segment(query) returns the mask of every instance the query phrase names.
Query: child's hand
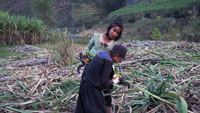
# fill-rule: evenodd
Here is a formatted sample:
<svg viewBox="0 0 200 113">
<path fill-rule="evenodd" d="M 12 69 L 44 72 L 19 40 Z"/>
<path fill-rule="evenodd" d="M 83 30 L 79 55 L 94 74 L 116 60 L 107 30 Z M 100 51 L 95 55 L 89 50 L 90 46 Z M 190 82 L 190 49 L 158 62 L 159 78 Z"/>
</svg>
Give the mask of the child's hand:
<svg viewBox="0 0 200 113">
<path fill-rule="evenodd" d="M 124 82 L 124 79 L 125 81 L 126 77 L 121 77 L 120 75 L 116 75 L 116 73 L 113 77 L 113 79 L 112 79 L 115 85 L 120 86 L 125 86 L 129 88 L 130 88 L 130 84 L 128 82 Z"/>
<path fill-rule="evenodd" d="M 120 75 L 116 75 L 116 73 L 112 78 L 112 79 L 115 85 L 116 84 L 120 82 Z"/>
<path fill-rule="evenodd" d="M 117 84 L 128 87 L 129 88 L 130 88 L 130 84 L 127 82 L 121 81 Z"/>
</svg>

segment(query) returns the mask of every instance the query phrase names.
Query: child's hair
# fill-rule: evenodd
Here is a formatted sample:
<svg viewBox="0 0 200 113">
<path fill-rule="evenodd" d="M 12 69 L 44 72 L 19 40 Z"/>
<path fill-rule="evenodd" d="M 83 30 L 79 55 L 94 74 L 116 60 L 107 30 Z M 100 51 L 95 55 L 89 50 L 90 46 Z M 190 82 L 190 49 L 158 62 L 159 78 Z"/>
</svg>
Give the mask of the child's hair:
<svg viewBox="0 0 200 113">
<path fill-rule="evenodd" d="M 116 18 L 118 19 L 114 19 L 113 22 L 112 20 L 108 28 L 107 29 L 106 36 L 109 36 L 109 33 L 112 28 L 116 26 L 120 27 L 121 30 L 118 36 L 114 39 L 112 40 L 116 41 L 120 39 L 121 38 L 121 34 L 123 30 L 123 24 L 121 20 L 121 18 Z"/>
<path fill-rule="evenodd" d="M 124 46 L 120 44 L 115 44 L 110 52 L 112 57 L 113 56 L 116 54 L 120 55 L 119 56 L 119 57 L 124 58 L 125 58 L 127 52 L 127 48 Z"/>
</svg>

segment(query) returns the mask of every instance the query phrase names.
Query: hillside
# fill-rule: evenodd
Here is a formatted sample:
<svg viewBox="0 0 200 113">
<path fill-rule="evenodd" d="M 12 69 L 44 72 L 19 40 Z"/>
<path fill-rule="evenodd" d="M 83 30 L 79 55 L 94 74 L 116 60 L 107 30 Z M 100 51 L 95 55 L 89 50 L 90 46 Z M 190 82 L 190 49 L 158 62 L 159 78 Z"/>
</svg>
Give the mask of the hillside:
<svg viewBox="0 0 200 113">
<path fill-rule="evenodd" d="M 200 27 L 200 0 L 175 0 L 177 1 L 171 0 L 150 0 L 148 1 L 143 1 L 139 3 L 125 7 L 115 11 L 111 12 L 105 20 L 105 23 L 106 23 L 110 22 L 113 18 L 118 17 L 120 16 L 122 19 L 125 27 L 124 28 L 123 37 L 124 37 L 126 41 L 137 40 L 175 40 L 200 41 L 200 33 L 199 35 Z M 105 24 L 104 25 L 103 27 L 96 25 L 92 30 L 84 31 L 76 35 L 80 36 L 87 37 L 87 33 L 90 38 L 92 34 L 95 30 L 98 32 L 102 32 L 102 29 L 106 29 Z M 101 30 L 98 31 L 98 29 L 101 29 Z"/>
<path fill-rule="evenodd" d="M 57 21 L 58 23 L 58 27 L 63 27 L 67 26 L 74 27 L 80 27 L 84 26 L 88 28 L 91 28 L 91 26 L 99 21 L 101 21 L 100 16 L 103 16 L 97 11 L 97 7 L 95 6 L 93 1 L 89 0 L 83 0 L 85 1 L 78 0 L 74 1 L 68 0 L 51 0 L 51 5 L 54 13 L 53 16 Z M 31 17 L 35 17 L 35 12 L 34 12 L 32 0 L 1 0 L 0 3 L 0 10 L 6 11 L 10 13 L 12 15 L 19 15 Z M 128 5 L 132 5 L 138 3 L 142 1 L 147 1 L 145 0 L 127 0 L 126 3 L 127 7 Z"/>
<path fill-rule="evenodd" d="M 1 0 L 0 3 L 0 10 L 2 10 L 8 12 L 12 15 L 18 15 L 32 17 L 36 17 L 36 15 L 33 8 L 33 4 L 32 0 L 12 0 L 4 1 L 6 0 Z M 60 27 L 66 27 L 64 26 L 68 25 L 70 26 L 73 22 L 71 14 L 71 6 L 72 2 L 69 0 L 62 0 L 56 1 L 58 0 L 52 0 L 51 3 L 52 8 L 53 12 L 53 17 L 57 20 L 59 28 Z"/>
<path fill-rule="evenodd" d="M 107 16 L 101 14 L 95 5 L 91 0 L 83 0 L 87 3 L 82 2 L 79 0 L 74 1 L 66 0 L 52 0 L 51 4 L 53 9 L 53 17 L 58 21 L 57 27 L 62 28 L 67 26 L 69 31 L 73 34 L 82 37 L 87 40 L 90 38 L 94 31 L 98 31 L 98 29 L 101 29 L 100 32 L 105 31 L 102 29 L 105 29 L 113 18 L 120 16 L 122 18 L 125 28 L 123 35 L 128 40 L 153 40 L 153 34 L 155 39 L 164 40 L 178 40 L 199 41 L 199 36 L 198 32 L 200 29 L 199 25 L 200 7 L 200 0 L 176 0 L 174 3 L 174 0 L 126 0 L 126 7 L 121 8 L 118 10 L 112 12 Z M 8 12 L 14 15 L 23 15 L 31 17 L 35 17 L 31 1 L 19 0 L 18 1 L 12 0 L 7 1 L 1 0 L 0 3 L 0 9 Z M 156 32 L 161 35 L 155 38 Z"/>
<path fill-rule="evenodd" d="M 32 17 L 34 16 L 32 6 L 32 1 L 30 0 L 16 0 L 18 1 L 14 0 L 0 0 L 0 10 L 9 12 L 10 14 L 17 15 L 21 15 L 25 16 Z"/>
<path fill-rule="evenodd" d="M 199 3 L 200 3 L 200 0 L 175 0 L 177 1 L 171 0 L 153 0 L 155 1 L 150 1 L 138 3 L 138 4 L 122 8 L 111 13 L 110 13 L 109 17 L 117 16 L 130 15 L 130 14 L 145 13 L 155 11 L 162 11 L 160 12 L 171 11 L 182 10 L 183 8 L 187 8 L 193 5 L 195 5 Z"/>
</svg>

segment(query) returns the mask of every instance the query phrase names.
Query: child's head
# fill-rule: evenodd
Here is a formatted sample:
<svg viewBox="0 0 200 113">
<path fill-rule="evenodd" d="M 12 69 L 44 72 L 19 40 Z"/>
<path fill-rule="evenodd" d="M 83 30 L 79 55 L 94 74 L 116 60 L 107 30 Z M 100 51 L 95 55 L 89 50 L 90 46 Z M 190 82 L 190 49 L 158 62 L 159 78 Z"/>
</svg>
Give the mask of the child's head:
<svg viewBox="0 0 200 113">
<path fill-rule="evenodd" d="M 120 44 L 118 44 L 114 45 L 114 46 L 110 52 L 111 56 L 111 57 L 114 63 L 115 62 L 116 63 L 121 61 L 121 60 L 125 58 L 127 52 L 127 48 Z"/>
<path fill-rule="evenodd" d="M 122 31 L 123 31 L 123 25 L 121 19 L 116 19 L 112 21 L 107 29 L 106 36 L 110 38 L 108 39 L 115 40 L 116 41 L 120 39 Z"/>
</svg>

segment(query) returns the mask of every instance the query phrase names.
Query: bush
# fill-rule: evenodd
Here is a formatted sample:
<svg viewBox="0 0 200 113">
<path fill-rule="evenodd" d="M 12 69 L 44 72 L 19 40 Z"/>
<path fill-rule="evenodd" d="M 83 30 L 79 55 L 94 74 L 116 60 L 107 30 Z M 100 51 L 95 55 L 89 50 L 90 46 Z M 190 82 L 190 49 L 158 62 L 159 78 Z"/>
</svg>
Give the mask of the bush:
<svg viewBox="0 0 200 113">
<path fill-rule="evenodd" d="M 24 16 L 11 16 L 7 13 L 5 12 L 1 12 L 0 10 L 0 43 L 5 45 L 14 44 L 34 44 L 41 43 L 44 41 L 42 37 L 43 31 L 45 27 L 42 21 L 37 19 L 32 18 L 28 18 Z"/>
<path fill-rule="evenodd" d="M 67 66 L 65 65 L 69 65 L 73 62 L 72 51 L 72 42 L 69 36 L 69 32 L 68 34 L 67 29 L 64 30 L 66 31 L 55 30 L 52 32 L 52 36 L 54 37 L 56 45 L 57 45 L 55 49 L 56 53 L 57 53 L 56 57 L 59 61 L 60 62 L 64 65 Z"/>
<path fill-rule="evenodd" d="M 160 32 L 158 28 L 154 28 L 152 39 L 155 40 L 161 40 L 161 36 Z"/>
</svg>

